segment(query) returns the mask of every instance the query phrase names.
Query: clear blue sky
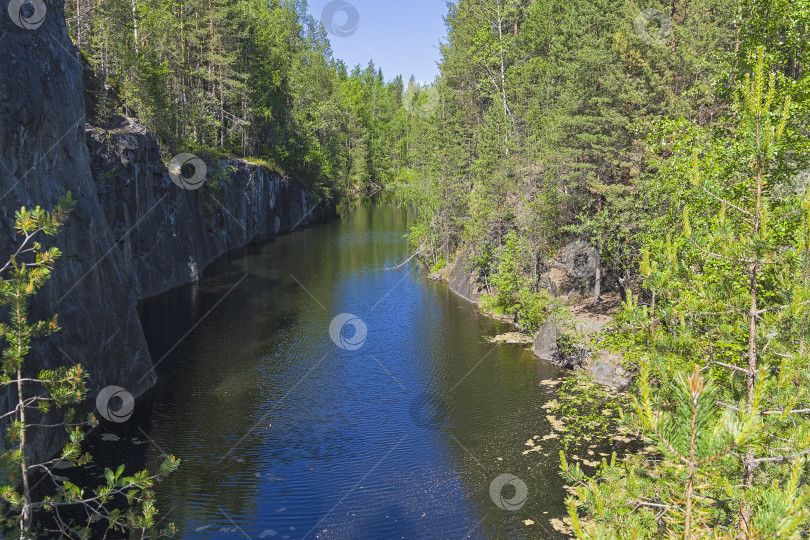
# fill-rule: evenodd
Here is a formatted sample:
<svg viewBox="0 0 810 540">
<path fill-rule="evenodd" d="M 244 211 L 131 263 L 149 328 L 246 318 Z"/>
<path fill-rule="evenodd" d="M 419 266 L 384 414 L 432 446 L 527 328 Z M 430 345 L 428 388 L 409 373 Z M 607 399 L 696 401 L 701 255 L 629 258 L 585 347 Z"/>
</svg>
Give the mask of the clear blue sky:
<svg viewBox="0 0 810 540">
<path fill-rule="evenodd" d="M 325 8 L 330 7 L 332 26 L 324 19 L 332 46 L 334 57 L 342 59 L 350 69 L 358 64 L 365 67 L 370 59 L 382 69 L 386 80 L 391 80 L 400 73 L 405 81 L 413 74 L 419 82 L 431 82 L 438 74 L 436 63 L 439 58 L 438 44 L 445 39 L 446 33 L 443 18 L 447 10 L 445 0 L 415 0 L 403 1 L 381 0 L 308 0 L 309 11 L 317 20 L 321 20 Z"/>
</svg>

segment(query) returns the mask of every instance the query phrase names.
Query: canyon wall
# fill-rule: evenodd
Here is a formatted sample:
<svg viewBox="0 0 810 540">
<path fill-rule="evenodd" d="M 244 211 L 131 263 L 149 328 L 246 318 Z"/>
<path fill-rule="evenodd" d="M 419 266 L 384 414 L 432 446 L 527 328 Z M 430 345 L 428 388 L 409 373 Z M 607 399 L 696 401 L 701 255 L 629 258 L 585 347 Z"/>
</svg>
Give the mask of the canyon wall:
<svg viewBox="0 0 810 540">
<path fill-rule="evenodd" d="M 82 77 L 83 65 L 65 29 L 63 1 L 48 1 L 43 14 L 24 14 L 38 24 L 22 24 L 0 12 L 0 257 L 4 262 L 21 240 L 13 232 L 14 212 L 22 206 L 50 208 L 69 190 L 78 203 L 60 234 L 40 239 L 45 246 L 57 245 L 63 254 L 46 286 L 34 299 L 30 318 L 44 319 L 58 312 L 61 331 L 36 345 L 26 368 L 30 374 L 47 367 L 81 363 L 90 375 L 91 398 L 108 385 L 119 385 L 138 397 L 156 382 L 151 360 L 136 309 L 138 300 L 196 279 L 207 263 L 228 250 L 325 219 L 330 213 L 301 182 L 284 178 L 266 168 L 235 159 L 210 163 L 209 178 L 201 189 L 186 190 L 172 182 L 154 136 L 131 120 L 121 117 L 104 131 L 87 125 Z M 61 438 L 36 433 L 32 450 L 38 458 L 58 450 Z M 0 394 L 0 409 L 7 410 L 9 399 Z"/>
</svg>

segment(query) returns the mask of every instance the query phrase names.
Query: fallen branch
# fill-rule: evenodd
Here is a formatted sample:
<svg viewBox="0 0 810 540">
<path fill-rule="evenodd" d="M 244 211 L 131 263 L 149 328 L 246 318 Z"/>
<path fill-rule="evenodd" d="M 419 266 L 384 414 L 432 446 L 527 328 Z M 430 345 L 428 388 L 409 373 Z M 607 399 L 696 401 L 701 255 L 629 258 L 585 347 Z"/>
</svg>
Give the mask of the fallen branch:
<svg viewBox="0 0 810 540">
<path fill-rule="evenodd" d="M 794 409 L 792 410 L 773 410 L 761 411 L 760 414 L 765 415 L 773 415 L 796 414 L 810 414 L 810 409 Z M 737 412 L 741 412 L 740 408 L 720 401 L 715 402 L 720 406 Z"/>
<path fill-rule="evenodd" d="M 710 364 L 718 365 L 722 367 L 745 373 L 748 373 L 748 370 L 734 365 L 721 362 L 714 360 L 710 360 Z"/>
<path fill-rule="evenodd" d="M 810 455 L 810 450 L 790 455 L 777 457 L 763 458 L 754 459 L 752 463 L 775 462 L 788 461 L 801 456 Z"/>
<path fill-rule="evenodd" d="M 422 254 L 422 251 L 417 251 L 406 260 L 400 264 L 394 267 L 384 269 L 387 271 L 400 269 L 408 263 L 413 259 L 419 255 Z"/>
</svg>

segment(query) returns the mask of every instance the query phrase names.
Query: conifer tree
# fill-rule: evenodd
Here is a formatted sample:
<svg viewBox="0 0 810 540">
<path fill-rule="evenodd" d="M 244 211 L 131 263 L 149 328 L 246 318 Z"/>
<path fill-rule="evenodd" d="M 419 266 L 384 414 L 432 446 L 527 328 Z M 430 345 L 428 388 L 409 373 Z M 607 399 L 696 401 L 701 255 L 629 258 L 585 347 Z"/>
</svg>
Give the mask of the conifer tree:
<svg viewBox="0 0 810 540">
<path fill-rule="evenodd" d="M 662 531 L 691 538 L 704 536 L 756 538 L 791 537 L 807 524 L 806 456 L 810 455 L 807 354 L 796 345 L 806 341 L 805 315 L 810 295 L 805 277 L 810 197 L 790 185 L 793 135 L 788 122 L 791 114 L 790 99 L 777 104 L 776 74 L 769 75 L 761 47 L 754 73 L 741 85 L 739 107 L 724 130 L 719 130 L 707 147 L 693 150 L 689 167 L 673 171 L 688 174 L 691 185 L 685 196 L 680 227 L 661 244 L 646 245 L 641 266 L 652 305 L 640 307 L 637 299 L 629 298 L 623 318 L 638 343 L 649 342 L 650 366 L 642 370 L 641 395 L 635 412 L 639 426 L 665 459 L 660 466 L 643 463 L 638 457 L 625 464 L 605 465 L 596 480 L 587 481 L 575 471 L 569 474 L 581 484 L 580 501 L 596 518 L 594 526 L 581 528 L 579 536 L 631 533 L 639 537 L 652 537 Z M 652 392 L 647 374 L 661 380 L 675 378 L 678 384 Z M 624 498 L 608 500 L 603 482 L 609 480 L 612 492 L 620 485 Z M 675 496 L 681 482 L 688 488 L 684 496 Z M 576 519 L 576 503 L 571 501 L 572 518 Z M 693 441 L 685 455 L 683 441 Z M 691 395 L 692 410 L 683 406 Z M 703 394 L 711 390 L 712 397 L 704 402 Z M 683 372 L 695 372 L 687 382 Z"/>
<path fill-rule="evenodd" d="M 9 506 L 1 524 L 23 540 L 43 537 L 49 531 L 70 538 L 88 538 L 110 529 L 138 532 L 143 539 L 154 528 L 157 509 L 151 489 L 156 482 L 179 467 L 179 461 L 169 455 L 154 476 L 143 470 L 131 476 L 124 476 L 124 466 L 105 470 L 106 483 L 90 493 L 53 471 L 58 462 L 79 468 L 93 459 L 82 451 L 83 422 L 76 418 L 76 408 L 86 397 L 86 374 L 81 365 L 42 370 L 32 377 L 26 364 L 34 340 L 45 337 L 59 330 L 57 317 L 35 322 L 29 320 L 28 302 L 49 278 L 54 265 L 61 255 L 57 247 L 43 248 L 38 239 L 41 235 L 53 236 L 58 233 L 74 205 L 69 191 L 51 213 L 38 207 L 32 210 L 24 208 L 15 213 L 15 231 L 22 239 L 18 247 L 0 270 L 0 305 L 9 309 L 8 322 L 0 323 L 0 342 L 3 346 L 0 385 L 11 387 L 13 397 L 10 410 L 0 417 L 6 424 L 7 448 L 0 456 L 5 477 L 0 483 L 0 497 Z M 43 462 L 31 462 L 31 436 L 34 430 L 66 429 L 68 441 L 58 458 Z M 79 509 L 84 512 L 83 521 L 66 517 L 68 509 Z M 36 489 L 41 482 L 51 495 L 42 496 Z M 162 533 L 171 533 L 174 525 L 169 525 Z M 63 412 L 63 418 L 57 419 L 57 412 Z M 91 414 L 90 425 L 97 423 Z"/>
</svg>

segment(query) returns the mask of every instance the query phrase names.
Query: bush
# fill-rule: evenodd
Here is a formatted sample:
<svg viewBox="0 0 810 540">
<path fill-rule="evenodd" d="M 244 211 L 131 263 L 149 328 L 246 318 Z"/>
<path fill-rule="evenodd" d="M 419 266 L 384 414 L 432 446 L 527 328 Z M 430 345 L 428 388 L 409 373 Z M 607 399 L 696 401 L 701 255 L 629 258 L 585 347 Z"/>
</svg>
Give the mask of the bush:
<svg viewBox="0 0 810 540">
<path fill-rule="evenodd" d="M 549 313 L 551 300 L 547 293 L 543 291 L 535 294 L 525 287 L 520 290 L 518 295 L 519 301 L 517 312 L 519 324 L 531 333 L 536 332 L 545 322 Z"/>
</svg>

